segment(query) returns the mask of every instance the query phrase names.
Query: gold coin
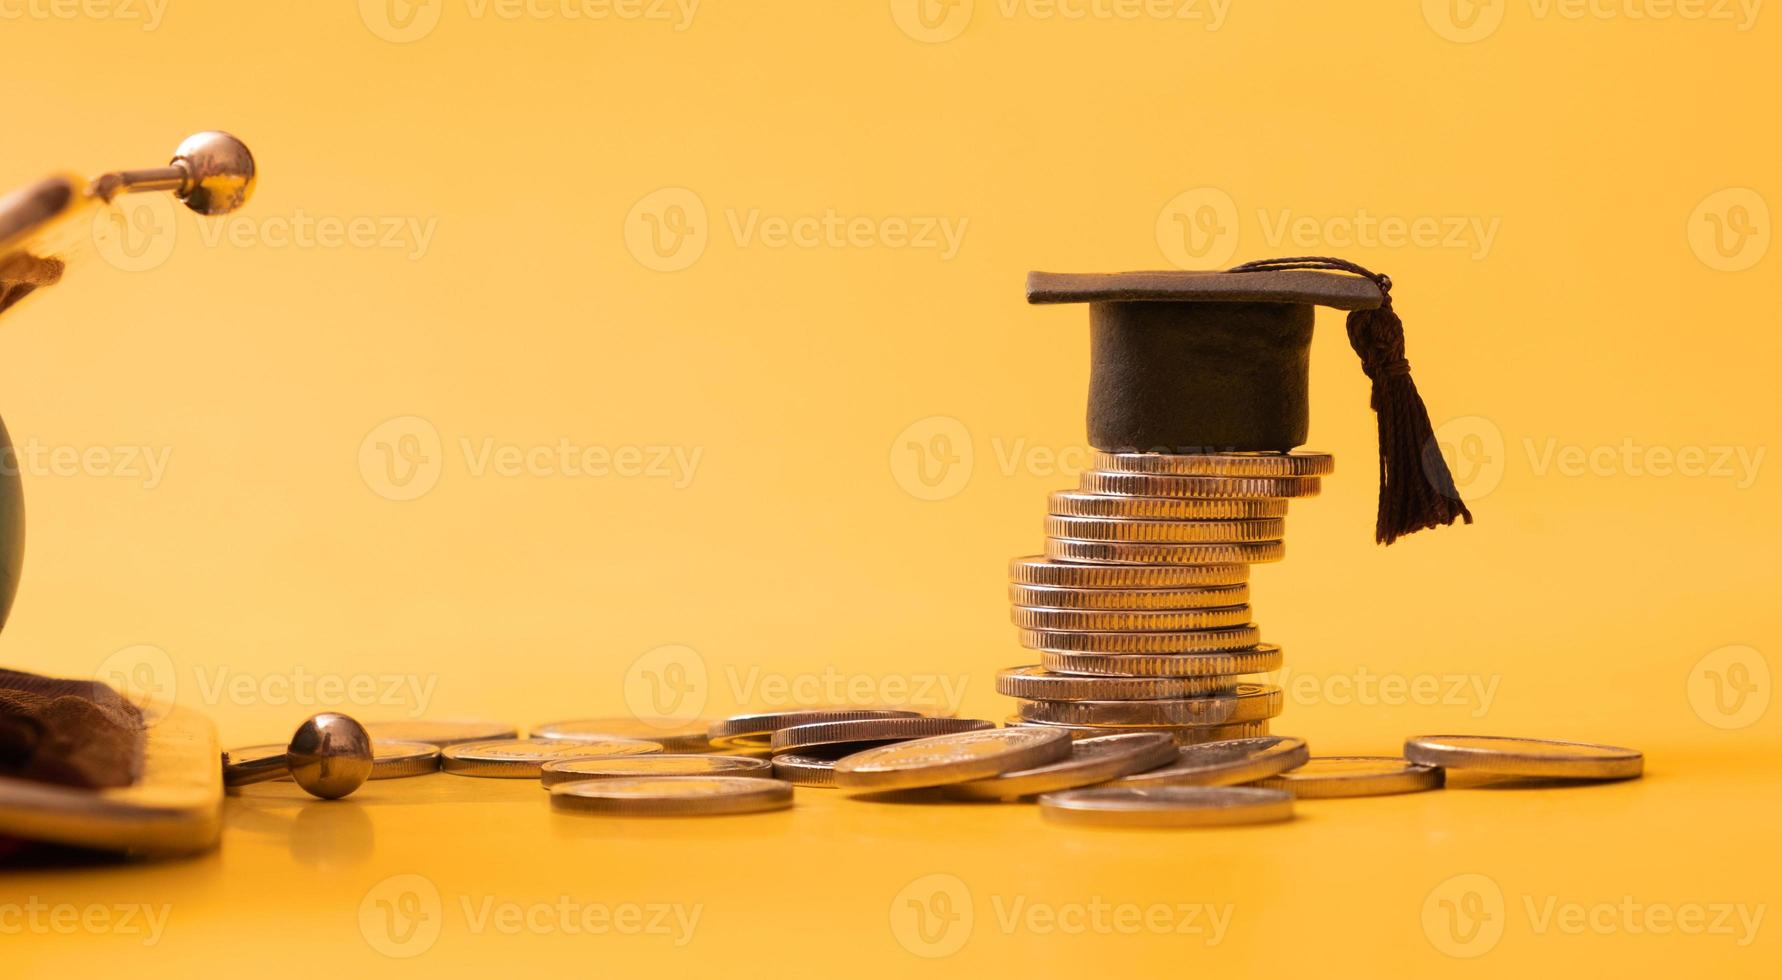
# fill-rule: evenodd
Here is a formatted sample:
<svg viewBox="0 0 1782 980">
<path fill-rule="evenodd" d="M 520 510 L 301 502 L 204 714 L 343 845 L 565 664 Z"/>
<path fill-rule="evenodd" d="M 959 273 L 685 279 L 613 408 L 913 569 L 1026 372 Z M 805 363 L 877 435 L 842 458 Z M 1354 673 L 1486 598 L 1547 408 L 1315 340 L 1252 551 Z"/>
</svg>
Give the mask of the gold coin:
<svg viewBox="0 0 1782 980">
<path fill-rule="evenodd" d="M 1217 741 L 1266 736 L 1269 732 L 1269 721 L 1260 720 L 1223 725 L 1197 726 L 1151 726 L 1114 728 L 1060 725 L 1026 720 L 1018 717 L 1010 717 L 1005 723 L 1011 727 L 1041 728 L 1068 732 L 1074 740 L 1117 733 L 1154 732 L 1169 735 L 1180 747 Z"/>
<path fill-rule="evenodd" d="M 1007 800 L 1096 784 L 1167 764 L 1176 758 L 1177 747 L 1169 735 L 1148 732 L 1103 735 L 1074 741 L 1068 757 L 1046 765 L 947 787 L 948 795 L 973 800 Z"/>
<path fill-rule="evenodd" d="M 1613 780 L 1639 777 L 1643 771 L 1643 755 L 1639 750 L 1581 742 L 1492 736 L 1453 735 L 1427 735 L 1406 740 L 1405 757 L 1416 763 L 1504 776 L 1553 779 Z"/>
<path fill-rule="evenodd" d="M 626 738 L 658 742 L 669 753 L 702 752 L 710 748 L 707 733 L 710 722 L 705 720 L 687 721 L 663 718 L 641 718 L 633 716 L 623 716 L 553 722 L 534 727 L 530 732 L 533 737 L 557 739 Z"/>
<path fill-rule="evenodd" d="M 1198 654 L 1101 654 L 1049 651 L 1041 651 L 1042 667 L 1050 672 L 1115 677 L 1203 677 L 1260 673 L 1279 669 L 1284 659 L 1279 645 L 1264 643 L 1244 651 Z"/>
<path fill-rule="evenodd" d="M 1284 699 L 1281 688 L 1274 685 L 1244 683 L 1231 694 L 1186 699 L 1057 701 L 1023 700 L 1018 704 L 1018 713 L 1024 720 L 1063 725 L 1124 728 L 1142 727 L 1223 725 L 1273 718 L 1281 713 Z"/>
<path fill-rule="evenodd" d="M 1256 648 L 1260 638 L 1259 629 L 1253 624 L 1234 628 L 1156 632 L 1073 632 L 1025 629 L 1019 630 L 1020 644 L 1028 649 L 1055 652 L 1117 654 L 1179 654 L 1246 651 Z"/>
<path fill-rule="evenodd" d="M 1049 820 L 1071 824 L 1101 826 L 1181 827 L 1222 826 L 1282 821 L 1293 817 L 1293 797 L 1283 791 L 1246 787 L 1161 786 L 1146 788 L 1122 787 L 1100 787 L 1045 794 L 1038 799 L 1042 815 Z"/>
<path fill-rule="evenodd" d="M 1010 563 L 1010 580 L 1015 584 L 1090 589 L 1144 589 L 1157 588 L 1170 589 L 1220 587 L 1245 584 L 1251 572 L 1248 565 L 1240 563 L 1192 566 L 1125 566 L 1076 564 L 1054 561 L 1038 555 L 1013 559 Z"/>
<path fill-rule="evenodd" d="M 647 754 L 634 756 L 578 757 L 556 759 L 543 763 L 539 777 L 545 789 L 561 783 L 585 780 L 640 777 L 733 776 L 748 778 L 773 778 L 773 767 L 766 760 L 734 756 L 699 754 Z"/>
<path fill-rule="evenodd" d="M 1050 516 L 1045 520 L 1045 534 L 1050 537 L 1082 540 L 1151 543 L 1235 543 L 1280 541 L 1285 533 L 1285 522 L 1279 518 L 1247 520 L 1193 521 L 1133 520 Z"/>
<path fill-rule="evenodd" d="M 1047 558 L 1057 561 L 1085 563 L 1153 565 L 1221 565 L 1235 563 L 1255 564 L 1281 561 L 1286 554 L 1283 541 L 1217 544 L 1175 544 L 1093 541 L 1048 537 L 1044 552 Z"/>
<path fill-rule="evenodd" d="M 388 721 L 366 723 L 364 727 L 374 740 L 382 740 L 426 743 L 441 747 L 469 742 L 513 738 L 517 737 L 517 727 L 496 722 L 446 720 L 442 721 L 422 720 Z"/>
<path fill-rule="evenodd" d="M 1315 496 L 1322 490 L 1319 477 L 1209 477 L 1160 475 L 1086 470 L 1080 477 L 1080 490 L 1094 494 L 1117 494 L 1141 496 L 1222 499 L 1243 499 L 1258 498 L 1293 499 Z"/>
<path fill-rule="evenodd" d="M 1114 472 L 1193 476 L 1258 477 L 1292 477 L 1323 476 L 1334 472 L 1334 457 L 1328 454 L 1309 451 L 1236 453 L 1179 454 L 1151 453 L 1117 453 L 1096 451 L 1093 465 L 1094 469 Z"/>
<path fill-rule="evenodd" d="M 1284 789 L 1298 798 L 1329 798 L 1385 795 L 1414 792 L 1440 788 L 1444 783 L 1443 769 L 1419 764 L 1396 757 L 1331 756 L 1311 758 L 1302 766 L 1256 781 L 1252 785 Z"/>
<path fill-rule="evenodd" d="M 600 814 L 646 816 L 697 816 L 759 812 L 786 808 L 792 805 L 792 784 L 778 780 L 729 776 L 673 776 L 665 777 L 633 777 L 563 783 L 550 789 L 554 809 Z"/>
<path fill-rule="evenodd" d="M 993 722 L 971 719 L 917 717 L 913 718 L 882 718 L 821 722 L 794 726 L 777 730 L 771 737 L 770 747 L 774 753 L 791 752 L 802 754 L 828 754 L 837 747 L 854 746 L 864 747 L 874 743 L 902 741 L 995 728 Z"/>
<path fill-rule="evenodd" d="M 1245 625 L 1251 622 L 1252 612 L 1248 605 L 1198 610 L 1150 610 L 1124 611 L 1057 609 L 1016 605 L 1011 610 L 1011 618 L 1015 625 L 1024 629 L 1071 631 L 1164 631 L 1197 630 Z"/>
<path fill-rule="evenodd" d="M 1072 742 L 1068 732 L 1052 729 L 1012 728 L 991 729 L 917 739 L 869 749 L 841 759 L 835 765 L 836 784 L 843 788 L 878 790 L 912 789 L 959 783 L 1041 766 L 1070 756 Z"/>
<path fill-rule="evenodd" d="M 440 748 L 428 743 L 373 739 L 373 764 L 369 779 L 377 780 L 410 777 L 439 771 Z M 259 745 L 228 751 L 227 756 L 230 763 L 256 762 L 288 754 L 288 745 Z M 290 775 L 278 777 L 289 780 Z"/>
<path fill-rule="evenodd" d="M 834 770 L 835 760 L 819 758 L 791 753 L 784 753 L 774 757 L 772 766 L 775 777 L 797 786 L 824 788 L 835 788 Z"/>
<path fill-rule="evenodd" d="M 1215 786 L 1237 785 L 1265 778 L 1304 765 L 1310 755 L 1305 740 L 1284 736 L 1262 736 L 1258 737 L 1222 740 L 1181 747 L 1175 761 L 1170 764 L 1111 782 L 1110 786 L 1148 786 L 1171 785 Z"/>
<path fill-rule="evenodd" d="M 1003 695 L 1022 699 L 1058 701 L 1144 700 L 1199 697 L 1231 693 L 1239 686 L 1235 678 L 1224 676 L 1194 677 L 1124 677 L 1088 676 L 1054 673 L 1037 666 L 1024 666 L 1002 670 L 996 677 L 996 691 Z"/>
<path fill-rule="evenodd" d="M 860 708 L 832 707 L 828 708 L 784 710 L 741 714 L 713 723 L 707 731 L 712 748 L 725 750 L 766 751 L 770 749 L 772 733 L 782 728 L 819 722 L 879 718 L 906 718 L 921 717 L 921 713 L 913 710 L 881 707 Z"/>
<path fill-rule="evenodd" d="M 553 739 L 527 738 L 464 743 L 446 747 L 442 753 L 441 768 L 456 775 L 500 778 L 540 778 L 543 763 L 569 757 L 618 756 L 661 753 L 661 747 L 658 743 L 629 739 L 614 739 L 573 741 Z"/>
<path fill-rule="evenodd" d="M 1121 494 L 1096 494 L 1074 490 L 1053 492 L 1049 498 L 1049 513 L 1056 516 L 1096 518 L 1187 521 L 1280 518 L 1288 514 L 1289 502 L 1286 498 L 1247 498 L 1214 499 L 1183 497 L 1156 497 Z"/>
<path fill-rule="evenodd" d="M 1249 600 L 1249 587 L 1245 585 L 1191 589 L 1090 589 L 1012 584 L 1008 587 L 1011 604 L 1048 608 L 1115 610 L 1190 610 L 1219 608 L 1246 604 Z"/>
</svg>

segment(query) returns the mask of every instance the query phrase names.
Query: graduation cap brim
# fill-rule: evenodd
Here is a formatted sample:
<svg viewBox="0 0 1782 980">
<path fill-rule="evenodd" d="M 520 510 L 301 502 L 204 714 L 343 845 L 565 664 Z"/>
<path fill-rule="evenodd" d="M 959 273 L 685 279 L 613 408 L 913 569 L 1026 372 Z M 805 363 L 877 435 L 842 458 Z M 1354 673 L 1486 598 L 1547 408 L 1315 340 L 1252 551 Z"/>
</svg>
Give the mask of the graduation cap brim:
<svg viewBox="0 0 1782 980">
<path fill-rule="evenodd" d="M 1358 276 L 1303 270 L 1267 272 L 1240 272 L 1146 271 L 1114 273 L 1030 273 L 1027 280 L 1027 300 L 1034 304 L 1137 302 L 1274 303 L 1325 306 L 1347 311 L 1379 308 L 1384 297 L 1376 282 Z"/>
</svg>

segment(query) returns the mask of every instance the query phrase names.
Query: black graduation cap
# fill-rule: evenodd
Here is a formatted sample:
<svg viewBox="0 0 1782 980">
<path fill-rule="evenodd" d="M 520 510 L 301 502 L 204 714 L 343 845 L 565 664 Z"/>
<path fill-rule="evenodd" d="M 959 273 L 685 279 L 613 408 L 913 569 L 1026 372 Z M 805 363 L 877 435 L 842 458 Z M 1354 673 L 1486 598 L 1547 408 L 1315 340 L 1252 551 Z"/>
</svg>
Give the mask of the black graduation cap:
<svg viewBox="0 0 1782 980">
<path fill-rule="evenodd" d="M 1307 257 L 1254 261 L 1223 272 L 1160 271 L 1107 274 L 1029 273 L 1027 291 L 1029 303 L 1090 303 L 1092 364 L 1088 408 L 1088 437 L 1094 447 L 1103 451 L 1179 453 L 1284 452 L 1305 443 L 1309 424 L 1309 359 L 1315 304 L 1349 311 L 1348 336 L 1373 384 L 1372 405 L 1378 417 L 1381 491 L 1375 540 L 1386 544 L 1414 530 L 1472 520 L 1436 444 L 1426 409 L 1410 375 L 1401 322 L 1391 306 L 1391 278 L 1337 258 Z"/>
</svg>

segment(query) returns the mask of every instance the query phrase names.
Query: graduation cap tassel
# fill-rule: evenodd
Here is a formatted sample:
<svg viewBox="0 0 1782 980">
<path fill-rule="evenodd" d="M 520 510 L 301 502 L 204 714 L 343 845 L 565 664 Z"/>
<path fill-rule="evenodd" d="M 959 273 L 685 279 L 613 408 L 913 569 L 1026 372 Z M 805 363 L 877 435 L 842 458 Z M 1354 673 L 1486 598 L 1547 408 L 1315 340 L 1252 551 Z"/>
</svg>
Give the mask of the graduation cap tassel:
<svg viewBox="0 0 1782 980">
<path fill-rule="evenodd" d="M 1473 518 L 1456 489 L 1448 467 L 1436 443 L 1428 413 L 1409 371 L 1402 322 L 1391 305 L 1391 279 L 1344 260 L 1325 257 L 1301 257 L 1255 261 L 1236 267 L 1231 272 L 1302 270 L 1342 271 L 1368 278 L 1379 286 L 1383 299 L 1378 308 L 1351 311 L 1346 324 L 1349 339 L 1372 383 L 1371 405 L 1377 416 L 1380 459 L 1380 490 L 1375 540 L 1384 545 L 1417 530 L 1451 524 L 1458 518 L 1471 525 Z"/>
</svg>

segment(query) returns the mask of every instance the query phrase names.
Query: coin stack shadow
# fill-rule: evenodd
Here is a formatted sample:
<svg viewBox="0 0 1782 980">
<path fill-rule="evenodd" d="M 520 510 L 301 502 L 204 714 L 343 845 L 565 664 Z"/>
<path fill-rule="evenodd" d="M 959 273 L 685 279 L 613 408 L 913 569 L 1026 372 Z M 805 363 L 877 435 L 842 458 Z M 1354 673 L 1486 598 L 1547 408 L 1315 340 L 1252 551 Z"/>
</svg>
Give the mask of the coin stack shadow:
<svg viewBox="0 0 1782 980">
<path fill-rule="evenodd" d="M 1166 731 L 1182 745 L 1265 734 L 1284 704 L 1280 688 L 1243 679 L 1281 666 L 1280 647 L 1262 642 L 1249 605 L 1249 566 L 1284 557 L 1284 519 L 1290 499 L 1316 495 L 1333 462 L 1329 455 L 1310 453 L 1143 454 L 1098 452 L 1078 488 L 1051 494 L 1044 555 L 1013 559 L 1010 565 L 1012 616 L 1024 647 L 1039 652 L 1042 664 L 1005 670 L 998 675 L 997 690 L 1018 700 L 1018 712 L 1008 724 L 1068 727 L 1075 737 L 1133 731 Z"/>
</svg>

